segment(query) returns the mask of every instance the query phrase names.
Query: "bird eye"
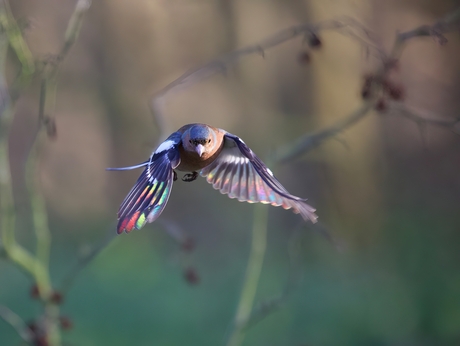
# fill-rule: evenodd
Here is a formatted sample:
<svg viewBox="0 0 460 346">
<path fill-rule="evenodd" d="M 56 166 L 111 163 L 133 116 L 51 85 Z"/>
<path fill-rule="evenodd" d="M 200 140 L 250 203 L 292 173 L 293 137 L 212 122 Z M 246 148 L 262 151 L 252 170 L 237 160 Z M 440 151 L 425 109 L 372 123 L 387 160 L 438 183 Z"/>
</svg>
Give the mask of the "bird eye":
<svg viewBox="0 0 460 346">
<path fill-rule="evenodd" d="M 211 139 L 208 139 L 207 143 L 210 143 L 211 141 Z"/>
</svg>

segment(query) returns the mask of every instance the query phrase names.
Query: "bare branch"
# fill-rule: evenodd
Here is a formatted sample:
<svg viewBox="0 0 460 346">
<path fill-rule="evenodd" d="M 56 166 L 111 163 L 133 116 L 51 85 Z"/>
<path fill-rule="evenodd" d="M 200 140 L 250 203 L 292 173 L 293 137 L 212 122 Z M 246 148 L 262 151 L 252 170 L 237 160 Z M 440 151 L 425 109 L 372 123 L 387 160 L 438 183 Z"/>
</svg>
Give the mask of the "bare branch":
<svg viewBox="0 0 460 346">
<path fill-rule="evenodd" d="M 26 342 L 32 342 L 34 336 L 25 322 L 21 317 L 5 306 L 0 305 L 0 317 L 14 328 L 20 337 Z"/>
<path fill-rule="evenodd" d="M 288 278 L 285 286 L 281 294 L 269 299 L 265 299 L 252 309 L 251 313 L 247 315 L 245 319 L 240 321 L 238 325 L 234 326 L 234 330 L 239 329 L 244 332 L 249 328 L 253 326 L 271 314 L 283 307 L 290 294 L 298 283 L 301 272 L 297 270 L 299 252 L 299 246 L 301 243 L 300 237 L 304 235 L 303 228 L 304 222 L 300 222 L 295 228 L 289 240 L 289 245 L 288 249 L 289 257 L 289 261 Z"/>
<path fill-rule="evenodd" d="M 343 119 L 338 121 L 329 127 L 311 134 L 308 134 L 299 138 L 287 147 L 274 154 L 273 161 L 281 163 L 291 160 L 315 148 L 321 144 L 326 140 L 335 136 L 339 133 L 350 127 L 358 122 L 370 113 L 374 106 L 374 103 L 370 102 L 366 102 L 363 106 L 350 114 Z"/>
<path fill-rule="evenodd" d="M 399 103 L 395 103 L 390 105 L 388 115 L 391 115 L 404 117 L 420 125 L 429 125 L 449 129 L 455 133 L 460 135 L 458 127 L 460 123 L 460 118 L 443 119 L 439 118 L 434 115 L 424 115 L 420 114 L 420 111 L 416 110 L 412 107 Z"/>
<path fill-rule="evenodd" d="M 245 327 L 251 317 L 256 292 L 263 264 L 266 247 L 267 238 L 268 210 L 264 205 L 256 205 L 254 216 L 252 231 L 252 238 L 251 249 L 242 290 L 235 317 L 233 329 L 227 341 L 227 346 L 236 346 L 240 345 L 245 336 Z"/>
<path fill-rule="evenodd" d="M 13 85 L 11 94 L 13 100 L 16 100 L 19 95 L 19 89 L 20 89 L 28 85 L 35 70 L 35 62 L 33 56 L 28 47 L 22 35 L 21 30 L 14 17 L 11 11 L 8 0 L 0 0 L 0 24 L 7 34 L 9 43 L 14 53 L 21 65 L 21 71 L 14 85 Z"/>
<path fill-rule="evenodd" d="M 442 34 L 455 29 L 460 23 L 460 8 L 443 19 L 437 22 L 433 26 L 425 25 L 421 26 L 415 29 L 397 34 L 394 43 L 391 54 L 382 60 L 382 64 L 374 73 L 374 80 L 379 82 L 373 85 L 374 89 L 368 100 L 364 102 L 362 106 L 343 119 L 334 124 L 328 128 L 312 134 L 308 134 L 301 137 L 285 148 L 276 153 L 274 159 L 275 161 L 284 162 L 296 158 L 314 148 L 326 140 L 335 136 L 339 133 L 353 125 L 370 113 L 373 108 L 378 108 L 379 96 L 385 87 L 384 80 L 386 75 L 395 65 L 404 47 L 404 43 L 411 39 L 419 37 L 430 36 L 434 37 L 439 42 L 444 40 L 440 38 Z M 445 123 L 442 121 L 436 121 L 439 127 Z M 429 122 L 435 124 L 434 119 Z M 396 94 L 391 96 L 395 98 Z"/>
<path fill-rule="evenodd" d="M 54 108 L 57 77 L 61 63 L 67 55 L 70 49 L 74 44 L 79 34 L 84 16 L 89 9 L 91 4 L 91 0 L 78 0 L 78 1 L 70 19 L 65 34 L 64 43 L 59 53 L 45 62 L 45 68 L 41 82 L 40 93 L 39 120 L 39 125 L 47 125 L 46 121 L 51 121 L 46 118 L 45 109 L 50 109 L 51 113 Z"/>
<path fill-rule="evenodd" d="M 191 239 L 186 233 L 184 229 L 179 225 L 175 222 L 167 219 L 162 218 L 164 219 L 159 219 L 157 222 L 161 225 L 168 235 L 172 238 L 178 243 L 182 245 L 189 243 Z"/>
<path fill-rule="evenodd" d="M 5 75 L 6 63 L 8 48 L 9 43 L 7 35 L 3 33 L 4 34 L 0 34 L 0 67 L 2 70 L 0 73 L 0 118 L 4 116 L 4 111 L 8 109 L 10 104 L 10 96 L 6 79 Z"/>
<path fill-rule="evenodd" d="M 42 127 L 42 125 L 46 125 L 48 131 L 54 122 L 51 118 L 45 115 L 46 108 L 49 104 L 49 98 L 47 93 L 49 86 L 52 90 L 51 95 L 53 109 L 57 82 L 57 77 L 60 64 L 66 56 L 78 36 L 83 18 L 83 16 L 89 8 L 91 2 L 87 0 L 78 0 L 73 13 L 68 23 L 63 46 L 54 63 L 47 65 L 42 78 L 40 93 L 39 112 L 39 125 L 38 132 Z M 37 240 L 37 258 L 42 262 L 45 267 L 48 267 L 51 239 L 45 203 L 43 197 L 40 193 L 36 181 L 37 177 L 36 170 L 39 159 L 39 153 L 42 143 L 38 134 L 27 160 L 27 169 L 26 173 L 28 186 L 31 199 L 33 219 Z M 37 282 L 41 291 L 47 291 L 46 287 L 40 287 L 40 282 Z M 47 273 L 43 273 L 38 277 L 44 277 Z M 49 278 L 46 280 L 42 282 L 49 282 Z"/>
<path fill-rule="evenodd" d="M 60 289 L 59 291 L 64 295 L 70 290 L 73 284 L 77 277 L 97 256 L 99 254 L 103 251 L 114 238 L 115 234 L 113 231 L 113 226 L 111 226 L 107 235 L 100 243 L 87 251 L 86 251 L 84 255 L 79 257 L 76 262 L 70 270 L 64 277 L 59 285 Z"/>
<path fill-rule="evenodd" d="M 418 37 L 431 36 L 438 44 L 443 44 L 447 43 L 447 39 L 442 35 L 455 30 L 459 28 L 460 20 L 460 8 L 457 8 L 456 10 L 448 14 L 443 18 L 432 25 L 423 25 L 411 30 L 397 34 L 394 46 L 393 47 L 391 55 L 395 58 L 399 58 L 405 43 L 409 40 Z"/>
<path fill-rule="evenodd" d="M 2 249 L 7 258 L 17 265 L 21 269 L 33 276 L 37 267 L 34 256 L 28 251 L 17 243 L 14 235 L 15 221 L 15 215 L 12 190 L 12 183 L 10 166 L 8 145 L 9 131 L 14 115 L 9 104 L 9 107 L 3 107 L 0 117 L 0 229 L 2 240 Z M 2 41 L 0 54 L 1 58 L 0 75 L 5 79 L 6 61 L 6 54 L 9 43 L 17 55 L 21 63 L 27 64 L 27 54 L 28 50 L 22 37 L 15 28 L 16 24 L 11 14 L 7 0 L 0 0 L 0 40 Z M 26 67 L 23 66 L 23 71 L 30 71 L 30 66 Z M 8 40 L 8 44 L 5 41 Z"/>
<path fill-rule="evenodd" d="M 69 21 L 65 34 L 65 40 L 64 45 L 60 53 L 60 60 L 62 60 L 76 41 L 79 35 L 84 17 L 86 13 L 89 9 L 91 5 L 92 0 L 79 0 L 76 5 L 75 9 Z"/>
<path fill-rule="evenodd" d="M 177 92 L 212 76 L 221 73 L 225 73 L 229 67 L 239 62 L 242 58 L 253 55 L 260 55 L 264 57 L 266 51 L 292 39 L 302 36 L 306 37 L 315 36 L 321 31 L 331 30 L 340 32 L 357 40 L 366 47 L 370 47 L 378 52 L 381 58 L 382 52 L 373 41 L 371 33 L 355 20 L 348 17 L 343 17 L 343 21 L 337 20 L 326 21 L 315 24 L 301 24 L 282 30 L 267 38 L 258 44 L 250 45 L 226 54 L 197 68 L 188 71 L 167 85 L 152 96 L 150 106 L 155 118 L 158 127 L 163 137 L 170 132 L 171 132 L 167 125 L 164 109 L 165 99 L 168 94 Z M 165 138 L 160 138 L 161 141 Z"/>
</svg>

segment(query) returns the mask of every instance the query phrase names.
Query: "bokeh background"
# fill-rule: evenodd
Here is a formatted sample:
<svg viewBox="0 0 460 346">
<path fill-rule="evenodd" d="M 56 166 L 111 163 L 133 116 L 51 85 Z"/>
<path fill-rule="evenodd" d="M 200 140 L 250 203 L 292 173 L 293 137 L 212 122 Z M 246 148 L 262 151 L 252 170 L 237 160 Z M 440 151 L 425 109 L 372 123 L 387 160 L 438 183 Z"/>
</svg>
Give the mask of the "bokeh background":
<svg viewBox="0 0 460 346">
<path fill-rule="evenodd" d="M 267 251 L 256 301 L 264 302 L 282 293 L 293 270 L 296 278 L 282 307 L 249 329 L 243 345 L 264 346 L 337 345 L 460 345 L 460 137 L 447 129 L 417 126 L 414 122 L 389 114 L 373 115 L 303 157 L 276 167 L 276 174 L 290 191 L 309 198 L 323 223 L 343 245 L 340 250 L 306 225 L 299 226 L 300 216 L 270 206 Z M 460 5 L 459 1 L 285 0 L 135 0 L 93 0 L 78 41 L 62 65 L 56 103 L 57 140 L 49 142 L 42 151 L 39 170 L 53 234 L 52 275 L 58 284 L 79 256 L 115 232 L 116 210 L 140 172 L 106 172 L 104 168 L 129 165 L 144 161 L 161 136 L 148 107 L 150 96 L 189 69 L 197 67 L 225 53 L 259 41 L 288 26 L 352 16 L 372 31 L 383 50 L 391 48 L 396 32 L 432 23 Z M 202 179 L 190 184 L 177 182 L 160 221 L 132 234 L 117 236 L 77 278 L 62 305 L 63 313 L 71 318 L 75 327 L 63 336 L 69 345 L 223 345 L 231 329 L 248 259 L 254 205 L 239 203 L 219 194 Z M 299 65 L 298 54 L 307 48 L 300 37 L 265 53 L 265 57 L 252 56 L 216 76 L 169 97 L 166 104 L 167 123 L 172 131 L 189 122 L 205 122 L 239 135 L 262 158 L 301 135 L 329 126 L 361 105 L 362 76 L 376 67 L 379 62 L 352 38 L 335 32 L 321 34 L 322 48 L 311 52 L 311 63 Z M 431 117 L 458 118 L 460 107 L 459 32 L 448 34 L 449 44 L 441 47 L 428 37 L 410 42 L 402 57 L 397 80 L 404 85 L 404 103 Z M 58 52 L 75 0 L 10 0 L 15 17 L 29 22 L 25 37 L 38 60 Z M 11 143 L 11 157 L 18 218 L 17 237 L 23 244 L 34 246 L 29 203 L 21 171 L 38 117 L 38 82 L 18 102 Z M 31 281 L 8 262 L 0 261 L 0 301 L 28 321 L 39 311 L 39 304 L 30 298 Z M 0 320 L 0 345 L 17 345 L 20 339 L 11 327 Z M 178 238 L 193 238 L 195 249 L 186 252 Z"/>
</svg>

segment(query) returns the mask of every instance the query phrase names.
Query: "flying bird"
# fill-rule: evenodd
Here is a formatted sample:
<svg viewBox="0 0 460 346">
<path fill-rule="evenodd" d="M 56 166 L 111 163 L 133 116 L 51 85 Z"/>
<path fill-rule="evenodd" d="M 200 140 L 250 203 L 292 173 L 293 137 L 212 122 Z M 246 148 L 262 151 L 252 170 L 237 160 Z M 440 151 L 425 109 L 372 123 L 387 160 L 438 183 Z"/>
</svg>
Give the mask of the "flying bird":
<svg viewBox="0 0 460 346">
<path fill-rule="evenodd" d="M 147 223 L 153 222 L 160 216 L 166 205 L 171 192 L 173 182 L 177 180 L 176 170 L 187 172 L 182 179 L 186 182 L 194 181 L 198 176 L 198 172 L 216 189 L 232 198 L 251 203 L 259 202 L 276 206 L 281 206 L 285 209 L 291 209 L 302 216 L 304 220 L 316 222 L 317 218 L 314 208 L 307 204 L 306 200 L 290 194 L 275 177 L 271 171 L 239 137 L 221 129 L 204 124 L 195 123 L 183 126 L 177 131 L 173 133 L 155 150 L 147 161 L 133 166 L 118 168 L 110 168 L 106 170 L 128 170 L 145 167 L 139 178 L 120 206 L 118 213 L 118 222 L 117 231 L 119 235 L 124 231 L 128 233 L 135 229 L 140 229 Z"/>
</svg>

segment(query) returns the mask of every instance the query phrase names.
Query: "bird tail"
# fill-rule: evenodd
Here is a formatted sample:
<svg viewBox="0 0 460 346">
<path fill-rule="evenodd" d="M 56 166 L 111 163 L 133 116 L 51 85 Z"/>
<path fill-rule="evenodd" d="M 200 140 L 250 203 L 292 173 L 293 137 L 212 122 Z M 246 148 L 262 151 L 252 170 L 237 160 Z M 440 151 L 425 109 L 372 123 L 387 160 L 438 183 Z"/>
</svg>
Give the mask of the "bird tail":
<svg viewBox="0 0 460 346">
<path fill-rule="evenodd" d="M 143 167 L 149 164 L 150 161 L 145 161 L 145 162 L 131 166 L 115 168 L 106 168 L 107 171 L 120 171 L 131 170 Z"/>
</svg>

